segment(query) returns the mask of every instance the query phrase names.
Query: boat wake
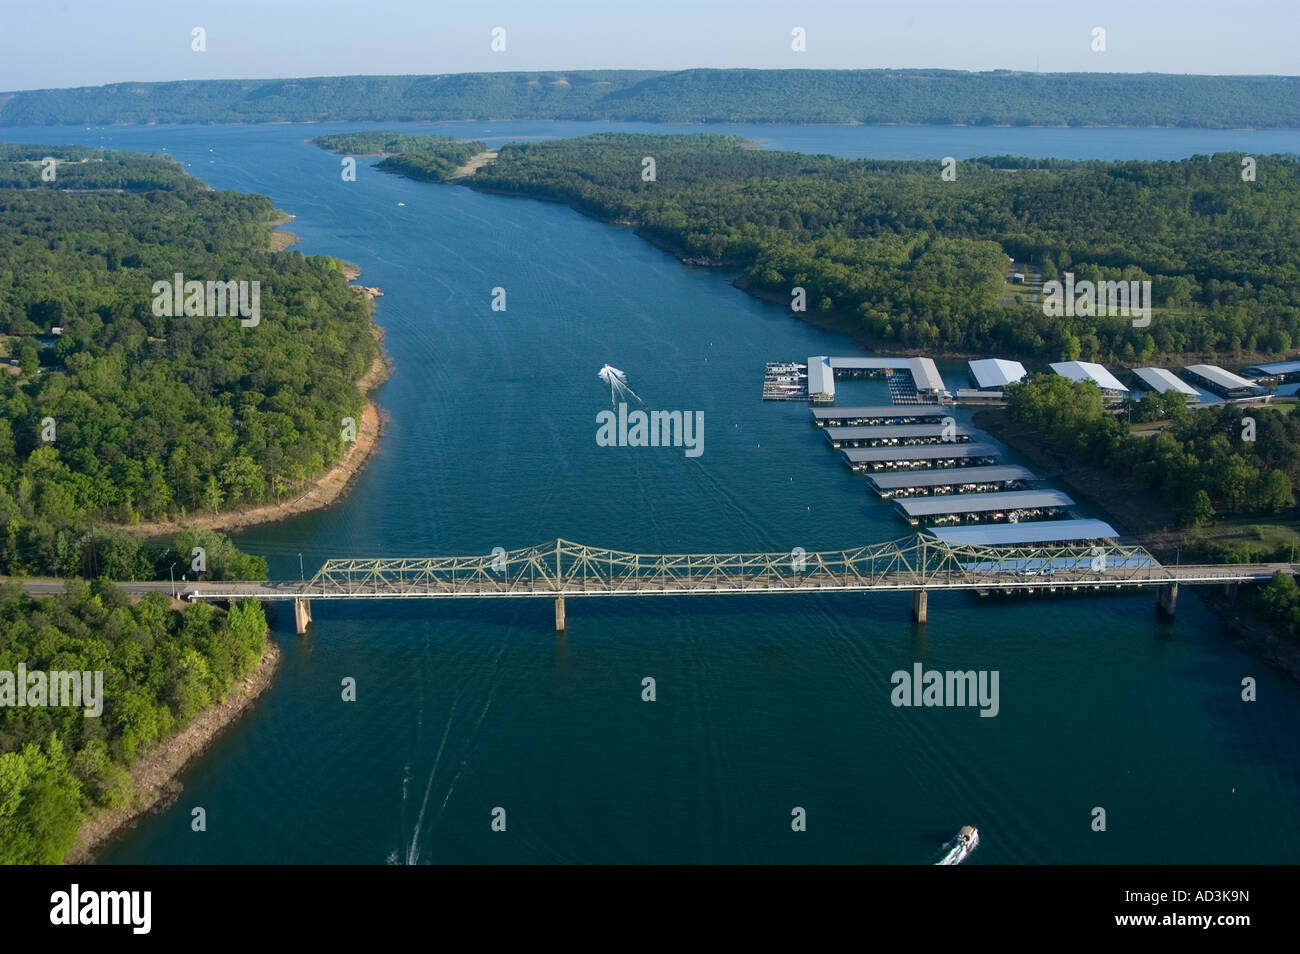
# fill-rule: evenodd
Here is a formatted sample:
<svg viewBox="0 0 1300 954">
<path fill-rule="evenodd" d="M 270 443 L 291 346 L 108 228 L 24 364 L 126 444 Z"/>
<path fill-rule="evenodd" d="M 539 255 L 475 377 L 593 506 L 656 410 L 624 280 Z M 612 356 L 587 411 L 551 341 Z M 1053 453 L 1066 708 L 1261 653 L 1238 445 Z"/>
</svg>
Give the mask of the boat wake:
<svg viewBox="0 0 1300 954">
<path fill-rule="evenodd" d="M 978 830 L 972 826 L 963 826 L 955 837 L 944 846 L 946 852 L 943 858 L 935 863 L 939 865 L 956 865 L 962 863 L 979 844 L 979 837 Z"/>
</svg>

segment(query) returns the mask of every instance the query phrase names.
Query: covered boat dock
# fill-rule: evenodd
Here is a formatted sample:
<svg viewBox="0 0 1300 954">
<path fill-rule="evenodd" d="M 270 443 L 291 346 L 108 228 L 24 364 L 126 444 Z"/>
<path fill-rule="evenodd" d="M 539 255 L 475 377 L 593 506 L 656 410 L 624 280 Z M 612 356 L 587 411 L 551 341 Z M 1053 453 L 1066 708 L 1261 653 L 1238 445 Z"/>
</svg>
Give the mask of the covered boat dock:
<svg viewBox="0 0 1300 954">
<path fill-rule="evenodd" d="M 813 420 L 818 426 L 835 427 L 848 427 L 899 424 L 915 424 L 939 421 L 951 412 L 936 406 L 919 406 L 875 405 L 876 406 L 812 407 Z"/>
<path fill-rule="evenodd" d="M 969 443 L 959 444 L 948 443 L 935 445 L 862 448 L 849 448 L 842 451 L 846 462 L 856 471 L 879 471 L 933 468 L 944 468 L 985 466 L 996 463 L 999 452 L 996 446 L 986 443 Z"/>
<path fill-rule="evenodd" d="M 976 525 L 928 531 L 936 538 L 953 546 L 1007 546 L 1060 543 L 1078 543 L 1094 541 L 1113 541 L 1118 535 L 1114 528 L 1104 521 L 1093 519 L 1067 519 L 1013 524 L 996 524 Z"/>
<path fill-rule="evenodd" d="M 972 440 L 974 432 L 968 428 L 954 424 L 919 424 L 915 425 L 896 425 L 849 427 L 824 427 L 827 440 L 834 448 L 916 445 L 924 445 L 944 443 L 966 443 Z"/>
<path fill-rule="evenodd" d="M 1023 491 L 946 495 L 903 499 L 895 502 L 895 509 L 913 525 L 937 525 L 967 523 L 984 520 L 1000 523 L 1018 523 L 1025 520 L 1039 520 L 1058 516 L 1075 504 L 1064 492 L 1052 490 Z"/>
<path fill-rule="evenodd" d="M 967 467 L 921 471 L 898 474 L 872 474 L 867 477 L 868 486 L 884 499 L 896 499 L 955 494 L 974 494 L 1023 489 L 1037 477 L 1028 469 L 1018 466 Z"/>
</svg>

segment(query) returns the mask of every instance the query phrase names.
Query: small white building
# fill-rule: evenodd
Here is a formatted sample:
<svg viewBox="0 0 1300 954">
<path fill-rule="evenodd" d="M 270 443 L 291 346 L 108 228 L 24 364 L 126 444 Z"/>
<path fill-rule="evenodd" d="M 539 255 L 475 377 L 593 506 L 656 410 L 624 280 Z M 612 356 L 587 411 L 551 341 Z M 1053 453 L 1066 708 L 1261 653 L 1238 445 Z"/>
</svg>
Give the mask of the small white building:
<svg viewBox="0 0 1300 954">
<path fill-rule="evenodd" d="M 1027 373 L 1023 365 L 1017 361 L 1001 359 L 981 359 L 969 361 L 970 377 L 975 388 L 981 390 L 1000 390 L 1023 379 Z"/>
<path fill-rule="evenodd" d="M 1069 361 L 1053 363 L 1049 366 L 1053 372 L 1074 382 L 1091 381 L 1100 389 L 1105 397 L 1112 401 L 1121 400 L 1128 396 L 1129 390 L 1114 375 L 1101 365 L 1093 362 Z"/>
</svg>

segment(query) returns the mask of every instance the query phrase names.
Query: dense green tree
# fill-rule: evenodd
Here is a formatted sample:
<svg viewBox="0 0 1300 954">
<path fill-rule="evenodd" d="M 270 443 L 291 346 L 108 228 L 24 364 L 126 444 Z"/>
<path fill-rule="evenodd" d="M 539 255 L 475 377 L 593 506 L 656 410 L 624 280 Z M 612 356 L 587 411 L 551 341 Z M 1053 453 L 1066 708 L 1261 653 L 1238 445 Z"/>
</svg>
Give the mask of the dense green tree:
<svg viewBox="0 0 1300 954">
<path fill-rule="evenodd" d="M 0 327 L 7 325 L 20 373 L 0 377 L 0 570 L 129 578 L 147 575 L 156 562 L 152 551 L 99 528 L 261 503 L 283 489 L 276 475 L 289 475 L 299 485 L 322 474 L 342 456 L 337 421 L 360 416 L 365 400 L 357 384 L 378 353 L 367 302 L 347 283 L 338 260 L 268 250 L 273 206 L 266 197 L 211 190 L 170 159 L 80 148 L 0 144 Z M 154 283 L 171 281 L 178 271 L 189 281 L 260 281 L 260 322 L 247 328 L 233 318 L 156 314 Z M 42 182 L 39 159 L 49 154 L 58 160 L 56 182 Z M 53 419 L 58 437 L 46 438 L 45 419 Z M 38 348 L 37 334 L 53 347 Z"/>
<path fill-rule="evenodd" d="M 248 600 L 219 613 L 206 603 L 187 606 L 183 612 L 171 609 L 167 596 L 157 593 L 133 604 L 113 583 L 72 581 L 62 595 L 38 599 L 26 597 L 18 583 L 0 585 L 0 670 L 15 671 L 21 662 L 31 671 L 76 670 L 103 671 L 102 714 L 87 719 L 83 708 L 0 706 L 0 863 L 57 863 L 62 861 L 88 811 L 122 804 L 130 794 L 129 766 L 212 701 L 222 698 L 257 663 L 265 649 L 267 625 L 260 603 Z"/>
<path fill-rule="evenodd" d="M 629 225 L 686 260 L 738 268 L 741 287 L 787 301 L 793 286 L 805 288 L 810 309 L 855 321 L 868 339 L 917 349 L 1143 363 L 1158 356 L 1197 353 L 1256 359 L 1300 337 L 1300 161 L 1293 156 L 1257 156 L 1259 179 L 1244 189 L 1238 153 L 1200 156 L 1178 162 L 1079 162 L 992 157 L 964 160 L 957 181 L 943 181 L 934 162 L 850 159 L 751 149 L 738 136 L 609 134 L 502 146 L 497 159 L 468 180 L 476 188 L 565 202 L 583 213 Z M 1134 327 L 1132 316 L 1053 315 L 1007 284 L 1008 255 L 1050 274 L 1071 271 L 1078 281 L 1151 282 L 1154 311 L 1150 325 Z M 644 156 L 656 159 L 656 179 L 641 179 Z M 1135 228 L 1132 209 L 1143 209 L 1141 226 Z"/>
<path fill-rule="evenodd" d="M 1134 415 L 1150 420 L 1169 419 L 1171 423 L 1158 437 L 1132 436 L 1121 419 L 1107 409 L 1098 389 L 1090 383 L 1074 383 L 1057 375 L 1033 375 L 1008 390 L 1009 414 L 1019 424 L 1033 431 L 1042 441 L 1079 459 L 1120 472 L 1133 474 L 1153 497 L 1173 503 L 1182 522 L 1193 527 L 1209 523 L 1218 515 L 1256 513 L 1277 516 L 1291 513 L 1295 506 L 1293 489 L 1300 476 L 1300 419 L 1271 408 L 1249 408 L 1256 430 L 1254 441 L 1243 440 L 1243 410 L 1235 406 L 1189 411 L 1180 395 L 1142 398 Z"/>
<path fill-rule="evenodd" d="M 0 124 L 210 123 L 433 120 L 577 119 L 645 122 L 850 123 L 1180 126 L 1231 128 L 1300 126 L 1300 110 L 1289 77 L 1082 73 L 1039 74 L 1002 70 L 975 73 L 942 69 L 816 70 L 690 69 L 672 72 L 621 70 L 477 73 L 427 76 L 355 76 L 254 80 L 206 80 L 165 83 L 126 83 L 94 88 L 20 91 L 0 102 Z"/>
</svg>

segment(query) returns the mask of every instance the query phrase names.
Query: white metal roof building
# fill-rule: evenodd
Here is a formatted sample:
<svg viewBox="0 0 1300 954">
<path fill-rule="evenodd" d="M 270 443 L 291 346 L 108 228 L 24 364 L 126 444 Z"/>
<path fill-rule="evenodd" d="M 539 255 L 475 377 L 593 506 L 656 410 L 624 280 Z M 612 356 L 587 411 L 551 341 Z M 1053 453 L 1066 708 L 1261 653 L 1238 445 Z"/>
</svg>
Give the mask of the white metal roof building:
<svg viewBox="0 0 1300 954">
<path fill-rule="evenodd" d="M 916 357 L 908 359 L 908 366 L 913 378 L 916 391 L 921 394 L 936 394 L 944 390 L 944 383 L 933 359 L 926 357 Z"/>
<path fill-rule="evenodd" d="M 1179 378 L 1169 369 L 1152 367 L 1134 368 L 1133 373 L 1145 389 L 1161 394 L 1172 391 L 1182 394 L 1191 402 L 1199 402 L 1200 394 L 1196 389 Z"/>
<path fill-rule="evenodd" d="M 1011 521 L 1024 517 L 1055 516 L 1075 503 L 1066 493 L 1052 490 L 1020 491 L 946 495 L 902 499 L 895 502 L 896 509 L 912 524 L 936 522 L 943 523 L 955 523 L 970 519 L 992 519 L 1002 521 Z"/>
<path fill-rule="evenodd" d="M 883 498 L 914 496 L 924 496 L 930 493 L 975 493 L 1011 489 L 1025 484 L 1036 479 L 1032 472 L 1021 466 L 974 466 L 920 471 L 900 474 L 872 474 L 867 477 L 868 484 Z M 976 491 L 962 488 L 982 488 Z"/>
<path fill-rule="evenodd" d="M 1119 535 L 1107 522 L 1091 519 L 1073 519 L 1069 520 L 1038 521 L 1026 523 L 977 525 L 929 531 L 935 538 L 953 545 L 989 546 L 1082 541 L 1098 539 L 1110 539 Z"/>
<path fill-rule="evenodd" d="M 1008 385 L 1019 381 L 1026 376 L 1026 370 L 1020 362 L 1002 359 L 981 359 L 969 361 L 971 380 L 978 390 L 999 390 Z"/>
<path fill-rule="evenodd" d="M 1300 374 L 1300 361 L 1285 361 L 1281 362 L 1256 365 L 1243 369 L 1243 374 L 1258 377 L 1282 377 L 1290 375 Z"/>
<path fill-rule="evenodd" d="M 1192 380 L 1221 395 L 1232 398 L 1256 396 L 1264 393 L 1264 388 L 1254 382 L 1214 365 L 1204 364 L 1185 366 L 1184 370 Z"/>
<path fill-rule="evenodd" d="M 932 396 L 944 391 L 944 383 L 932 358 L 924 357 L 905 358 L 895 357 L 843 357 L 811 356 L 807 360 L 808 394 L 812 403 L 833 404 L 835 397 L 835 378 L 837 374 L 859 375 L 904 370 L 910 371 L 916 392 L 921 395 Z"/>
<path fill-rule="evenodd" d="M 830 361 L 826 356 L 810 356 L 807 360 L 807 380 L 808 394 L 811 401 L 819 403 L 833 403 L 835 395 L 835 387 L 834 376 Z"/>
<path fill-rule="evenodd" d="M 1114 375 L 1101 365 L 1093 362 L 1068 361 L 1053 363 L 1049 366 L 1053 372 L 1075 382 L 1091 381 L 1103 391 L 1119 396 L 1126 395 L 1130 391 Z"/>
</svg>

